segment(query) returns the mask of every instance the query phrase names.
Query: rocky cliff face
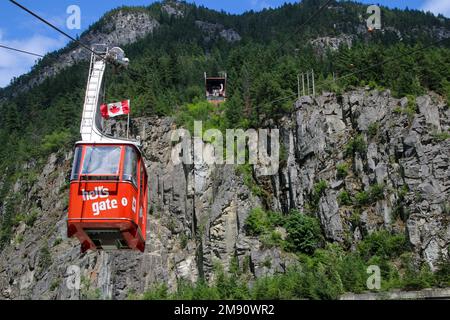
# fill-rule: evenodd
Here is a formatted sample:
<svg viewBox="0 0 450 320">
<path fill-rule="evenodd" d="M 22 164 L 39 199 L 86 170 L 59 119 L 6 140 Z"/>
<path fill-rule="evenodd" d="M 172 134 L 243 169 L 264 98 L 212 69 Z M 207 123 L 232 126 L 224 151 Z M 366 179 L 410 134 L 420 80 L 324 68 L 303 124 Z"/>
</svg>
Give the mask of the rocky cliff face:
<svg viewBox="0 0 450 320">
<path fill-rule="evenodd" d="M 281 272 L 296 259 L 277 248 L 267 248 L 256 238 L 245 235 L 244 224 L 252 208 L 262 207 L 287 213 L 290 209 L 311 210 L 314 187 L 319 181 L 326 181 L 326 186 L 315 204 L 315 210 L 327 239 L 351 248 L 365 235 L 379 229 L 386 229 L 407 234 L 416 254 L 433 268 L 439 258 L 448 258 L 450 239 L 449 166 L 450 142 L 448 138 L 450 110 L 438 96 L 432 94 L 417 98 L 416 102 L 391 97 L 389 91 L 358 90 L 338 97 L 332 94 L 325 94 L 315 98 L 303 97 L 296 104 L 293 112 L 282 119 L 278 125 L 283 148 L 280 171 L 274 176 L 261 176 L 254 170 L 252 179 L 263 192 L 255 195 L 233 165 L 174 165 L 171 159 L 172 145 L 170 137 L 175 125 L 170 118 L 143 118 L 133 121 L 133 133 L 142 136 L 150 179 L 147 246 L 145 253 L 123 252 L 90 252 L 81 254 L 77 241 L 66 237 L 65 222 L 67 209 L 68 183 L 72 153 L 58 153 L 51 155 L 44 169 L 34 183 L 18 180 L 12 192 L 23 194 L 22 204 L 23 212 L 38 217 L 34 223 L 21 222 L 14 232 L 13 242 L 0 253 L 0 299 L 57 299 L 104 298 L 123 299 L 133 293 L 142 293 L 156 283 L 166 283 L 173 288 L 179 279 L 195 281 L 200 277 L 214 278 L 214 264 L 219 263 L 227 268 L 235 257 L 241 265 L 246 264 L 254 277 Z M 339 196 L 344 190 L 351 195 L 370 189 L 376 184 L 380 187 L 382 196 L 359 209 L 339 202 Z M 68 289 L 67 280 L 74 265 L 81 270 L 81 290 Z M 124 129 L 122 123 L 110 123 L 110 133 L 120 133 Z M 346 174 L 338 173 L 337 167 L 344 164 L 349 168 Z M 365 146 L 357 149 L 354 140 Z M 354 152 L 343 152 L 351 145 Z"/>
<path fill-rule="evenodd" d="M 226 29 L 223 25 L 216 23 L 212 23 L 201 21 L 196 21 L 195 24 L 199 28 L 204 32 L 205 36 L 205 41 L 208 42 L 219 37 L 229 42 L 233 42 L 240 41 L 241 37 L 235 30 L 231 29 Z"/>
<path fill-rule="evenodd" d="M 432 95 L 420 96 L 414 103 L 405 98 L 399 100 L 391 97 L 389 91 L 356 91 L 344 95 L 338 99 L 333 95 L 323 95 L 314 100 L 307 97 L 297 102 L 297 110 L 282 126 L 284 141 L 289 141 L 287 164 L 278 177 L 273 177 L 272 192 L 280 201 L 275 201 L 275 209 L 304 208 L 308 203 L 314 184 L 322 180 L 326 181 L 328 186 L 319 200 L 318 213 L 327 239 L 354 245 L 362 235 L 383 228 L 399 232 L 406 232 L 417 254 L 426 260 L 433 270 L 439 257 L 448 258 L 448 250 L 450 230 L 449 219 L 449 120 L 449 109 L 439 97 Z M 382 186 L 383 196 L 358 212 L 354 208 L 338 204 L 337 195 L 344 191 L 352 196 L 361 191 L 369 191 L 373 185 Z M 348 157 L 344 152 L 359 139 L 364 150 Z M 347 163 L 349 171 L 345 178 L 339 175 L 337 166 Z M 356 222 L 352 217 L 356 211 L 359 216 Z"/>
<path fill-rule="evenodd" d="M 315 39 L 310 42 L 315 51 L 319 55 L 324 55 L 328 50 L 333 51 L 337 51 L 342 45 L 351 49 L 355 36 L 351 35 L 345 35 L 345 34 L 338 37 L 322 37 Z"/>
</svg>

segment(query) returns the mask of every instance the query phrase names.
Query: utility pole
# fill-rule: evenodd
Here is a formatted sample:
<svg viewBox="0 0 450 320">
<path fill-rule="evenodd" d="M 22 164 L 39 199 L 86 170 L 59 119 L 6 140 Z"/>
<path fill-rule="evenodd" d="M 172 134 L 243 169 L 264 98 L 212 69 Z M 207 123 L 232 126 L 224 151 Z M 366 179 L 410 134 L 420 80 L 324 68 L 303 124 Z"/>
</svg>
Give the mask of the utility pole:
<svg viewBox="0 0 450 320">
<path fill-rule="evenodd" d="M 306 94 L 305 87 L 305 80 L 304 73 L 302 73 L 302 82 L 303 96 L 307 95 Z"/>
<path fill-rule="evenodd" d="M 127 132 L 126 134 L 128 140 L 129 138 L 129 134 L 130 120 L 130 113 L 128 113 L 127 128 Z"/>
<path fill-rule="evenodd" d="M 307 93 L 309 97 L 310 94 L 310 82 L 309 71 L 307 71 Z"/>
<path fill-rule="evenodd" d="M 300 99 L 300 76 L 301 74 L 302 86 L 302 90 L 303 96 L 308 95 L 308 97 L 311 93 L 312 90 L 312 96 L 314 96 L 314 98 L 316 94 L 315 83 L 315 74 L 313 69 L 306 71 L 306 87 L 305 84 L 305 73 L 297 74 L 297 81 L 298 99 Z"/>
<path fill-rule="evenodd" d="M 312 68 L 312 85 L 313 95 L 315 98 L 315 82 L 314 75 L 314 71 Z"/>
</svg>

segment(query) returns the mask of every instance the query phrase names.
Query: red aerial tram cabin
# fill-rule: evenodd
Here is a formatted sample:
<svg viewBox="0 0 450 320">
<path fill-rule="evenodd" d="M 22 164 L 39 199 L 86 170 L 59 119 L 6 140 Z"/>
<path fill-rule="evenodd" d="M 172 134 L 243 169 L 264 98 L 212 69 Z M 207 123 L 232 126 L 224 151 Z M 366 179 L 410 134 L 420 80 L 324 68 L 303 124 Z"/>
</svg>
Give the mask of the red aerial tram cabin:
<svg viewBox="0 0 450 320">
<path fill-rule="evenodd" d="M 148 176 L 141 152 L 133 143 L 100 143 L 78 142 L 75 148 L 74 159 L 70 181 L 70 192 L 68 222 L 68 237 L 76 236 L 81 241 L 81 248 L 83 252 L 90 249 L 128 249 L 144 251 L 146 238 L 147 186 Z"/>
</svg>

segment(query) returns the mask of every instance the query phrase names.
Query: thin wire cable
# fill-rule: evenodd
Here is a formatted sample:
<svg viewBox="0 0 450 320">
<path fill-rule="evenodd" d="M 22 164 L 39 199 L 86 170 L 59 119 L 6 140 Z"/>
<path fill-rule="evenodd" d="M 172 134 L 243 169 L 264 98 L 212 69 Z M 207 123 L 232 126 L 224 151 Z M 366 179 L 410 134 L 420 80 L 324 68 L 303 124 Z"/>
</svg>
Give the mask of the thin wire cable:
<svg viewBox="0 0 450 320">
<path fill-rule="evenodd" d="M 371 69 L 377 66 L 379 66 L 409 55 L 419 52 L 435 45 L 444 42 L 450 38 L 446 38 L 430 44 L 419 49 L 414 50 L 406 54 L 400 55 L 396 57 L 387 59 L 381 62 L 345 75 L 341 77 L 336 78 L 335 81 L 341 80 L 347 78 L 351 76 Z M 87 50 L 91 52 L 99 57 L 104 60 L 106 60 L 105 58 L 78 40 L 74 38 L 41 17 L 27 8 L 13 0 L 8 0 L 22 9 L 57 31 L 80 45 Z M 296 34 L 308 23 L 326 8 L 333 0 L 329 0 L 324 4 L 298 27 L 296 31 L 291 34 Z M 296 94 L 292 94 L 272 101 L 262 105 L 267 106 L 277 102 L 286 100 L 292 97 L 296 96 Z M 275 52 L 279 50 L 284 47 L 288 40 L 285 40 L 277 49 Z M 131 74 L 136 76 L 143 77 L 132 70 L 128 70 Z M 316 87 L 319 88 L 325 84 L 323 83 Z"/>
<path fill-rule="evenodd" d="M 52 28 L 63 35 L 81 46 L 98 57 L 106 62 L 109 62 L 115 65 L 114 61 L 109 61 L 102 55 L 98 53 L 93 50 L 88 46 L 84 44 L 80 41 L 71 36 L 56 26 L 49 22 L 45 19 L 41 17 L 37 14 L 32 11 L 14 0 L 9 0 L 9 1 L 28 13 L 30 14 L 39 20 Z M 126 69 L 131 76 L 133 76 L 133 75 L 139 78 L 143 78 L 143 75 L 139 74 L 132 70 L 128 68 Z"/>
<path fill-rule="evenodd" d="M 338 81 L 352 76 L 353 75 L 366 71 L 378 66 L 390 63 L 403 57 L 415 54 L 429 48 L 445 42 L 450 39 L 450 38 L 445 38 L 431 43 L 427 45 L 422 47 L 394 57 L 386 59 L 378 63 L 371 65 L 367 67 L 336 78 L 335 81 Z M 277 102 L 284 101 L 297 96 L 297 92 L 296 94 L 287 95 L 275 100 L 269 102 L 262 105 L 263 106 L 270 106 Z M 326 83 L 322 82 L 315 88 L 320 88 L 326 85 Z"/>
<path fill-rule="evenodd" d="M 44 23 L 63 35 L 97 56 L 105 61 L 107 60 L 101 55 L 97 53 L 86 45 L 81 42 L 68 34 L 56 26 L 29 9 L 14 0 L 8 0 L 12 3 Z M 306 24 L 307 24 L 319 14 L 334 0 L 329 0 L 325 3 L 316 11 L 299 26 L 291 35 L 297 35 Z M 289 37 L 274 51 L 276 52 L 284 47 L 291 37 Z M 142 78 L 143 76 L 137 73 L 130 69 L 128 69 L 129 74 L 137 76 Z"/>
<path fill-rule="evenodd" d="M 12 3 L 28 13 L 36 18 L 45 24 L 49 26 L 58 32 L 62 34 L 73 41 L 77 43 L 84 48 L 89 51 L 96 55 L 100 58 L 106 61 L 106 59 L 101 55 L 97 53 L 89 47 L 73 37 L 68 34 L 53 24 L 49 22 L 21 4 L 14 0 L 8 0 Z"/>
<path fill-rule="evenodd" d="M 321 13 L 333 0 L 329 0 L 324 4 L 308 18 L 302 23 L 300 25 L 295 31 L 290 34 L 292 35 L 297 35 L 301 30 L 304 27 L 313 19 Z M 289 41 L 292 37 L 293 36 L 289 36 L 280 46 L 279 45 L 275 51 L 276 52 L 284 47 Z"/>
<path fill-rule="evenodd" d="M 0 48 L 2 48 L 18 52 L 30 55 L 35 56 L 42 58 L 45 56 L 38 54 L 31 52 L 19 49 L 18 49 L 11 47 L 3 45 L 0 44 Z"/>
<path fill-rule="evenodd" d="M 304 21 L 300 24 L 300 25 L 295 31 L 290 34 L 293 35 L 298 35 L 302 30 L 309 22 L 320 14 L 333 0 L 329 0 L 326 2 L 316 11 Z M 274 52 L 270 57 L 270 59 L 272 59 L 276 56 L 274 55 L 285 46 L 293 36 L 290 36 L 285 40 L 276 48 Z M 286 100 L 292 97 L 294 95 L 290 95 L 290 96 L 281 97 L 268 103 L 258 106 L 261 107 L 271 105 L 277 102 Z"/>
<path fill-rule="evenodd" d="M 406 53 L 401 54 L 391 58 L 386 59 L 382 61 L 371 65 L 367 67 L 336 78 L 335 81 L 341 80 L 352 76 L 369 70 L 375 67 L 376 67 L 393 62 L 400 59 L 401 58 L 412 55 L 417 53 L 445 42 L 446 41 L 450 39 L 450 37 L 449 37 L 431 43 L 427 45 L 417 49 L 415 49 Z M 322 82 L 321 85 L 317 86 L 319 88 L 325 84 L 326 83 Z"/>
</svg>

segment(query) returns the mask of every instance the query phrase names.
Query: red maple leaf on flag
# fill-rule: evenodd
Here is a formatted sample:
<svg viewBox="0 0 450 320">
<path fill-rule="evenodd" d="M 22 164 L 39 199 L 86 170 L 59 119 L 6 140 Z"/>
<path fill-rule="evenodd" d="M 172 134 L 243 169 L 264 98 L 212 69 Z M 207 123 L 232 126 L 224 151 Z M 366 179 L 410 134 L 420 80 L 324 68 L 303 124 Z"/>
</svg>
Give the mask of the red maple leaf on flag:
<svg viewBox="0 0 450 320">
<path fill-rule="evenodd" d="M 112 107 L 111 105 L 110 112 L 114 114 L 120 112 L 121 108 L 120 109 L 117 105 L 113 105 Z"/>
</svg>

